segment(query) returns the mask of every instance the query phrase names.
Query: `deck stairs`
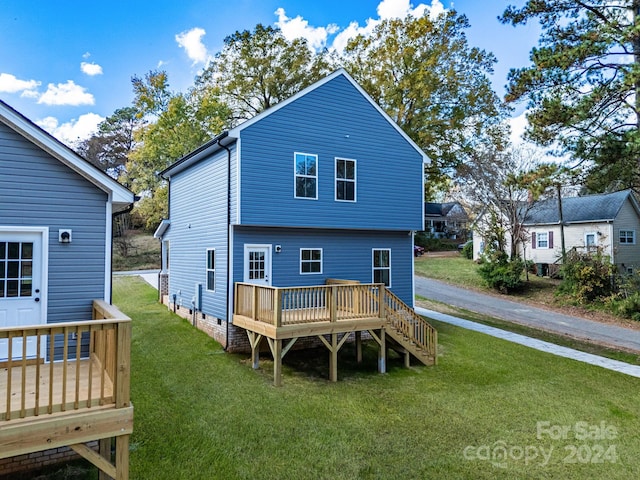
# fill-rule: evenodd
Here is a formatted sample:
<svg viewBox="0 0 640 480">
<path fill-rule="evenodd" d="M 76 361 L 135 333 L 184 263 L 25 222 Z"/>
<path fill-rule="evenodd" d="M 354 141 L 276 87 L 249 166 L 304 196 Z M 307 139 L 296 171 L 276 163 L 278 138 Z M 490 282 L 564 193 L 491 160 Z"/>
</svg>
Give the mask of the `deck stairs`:
<svg viewBox="0 0 640 480">
<path fill-rule="evenodd" d="M 401 354 L 405 355 L 405 364 L 409 363 L 409 354 L 425 365 L 437 365 L 437 332 L 434 327 L 396 296 L 387 290 L 385 294 L 385 315 L 387 326 L 385 330 L 391 348 Z"/>
</svg>

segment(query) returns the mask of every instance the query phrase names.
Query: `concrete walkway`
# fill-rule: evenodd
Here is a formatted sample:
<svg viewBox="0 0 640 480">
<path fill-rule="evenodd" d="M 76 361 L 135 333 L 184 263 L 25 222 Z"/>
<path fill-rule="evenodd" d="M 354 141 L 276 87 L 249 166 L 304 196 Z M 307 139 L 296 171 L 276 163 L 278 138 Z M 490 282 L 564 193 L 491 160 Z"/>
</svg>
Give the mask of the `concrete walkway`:
<svg viewBox="0 0 640 480">
<path fill-rule="evenodd" d="M 135 271 L 123 271 L 113 272 L 113 276 L 139 276 L 157 290 L 159 277 L 158 279 L 159 270 L 137 270 Z"/>
<path fill-rule="evenodd" d="M 415 311 L 420 315 L 463 328 L 486 334 L 515 343 L 559 356 L 579 361 L 640 378 L 640 366 L 633 365 L 587 353 L 554 344 L 492 327 L 473 322 L 449 315 L 437 312 L 416 306 Z"/>
</svg>

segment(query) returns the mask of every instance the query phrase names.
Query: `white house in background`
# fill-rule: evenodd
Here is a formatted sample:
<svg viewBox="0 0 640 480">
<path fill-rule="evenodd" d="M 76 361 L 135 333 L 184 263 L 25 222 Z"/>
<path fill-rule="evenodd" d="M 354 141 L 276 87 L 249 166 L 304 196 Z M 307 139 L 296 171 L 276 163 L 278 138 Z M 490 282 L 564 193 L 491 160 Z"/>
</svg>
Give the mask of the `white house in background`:
<svg viewBox="0 0 640 480">
<path fill-rule="evenodd" d="M 562 235 L 564 234 L 565 249 L 568 253 L 572 249 L 582 252 L 601 250 L 621 272 L 632 272 L 640 267 L 640 245 L 637 237 L 640 230 L 640 206 L 631 189 L 613 193 L 562 198 L 563 230 L 560 224 L 560 211 L 557 198 L 546 199 L 538 202 L 528 211 L 523 223 L 529 238 L 520 246 L 520 254 L 524 259 L 529 260 L 542 268 L 543 273 L 548 271 L 549 265 L 558 264 L 562 255 Z M 474 258 L 478 258 L 484 249 L 485 240 L 477 233 L 474 237 Z"/>
</svg>

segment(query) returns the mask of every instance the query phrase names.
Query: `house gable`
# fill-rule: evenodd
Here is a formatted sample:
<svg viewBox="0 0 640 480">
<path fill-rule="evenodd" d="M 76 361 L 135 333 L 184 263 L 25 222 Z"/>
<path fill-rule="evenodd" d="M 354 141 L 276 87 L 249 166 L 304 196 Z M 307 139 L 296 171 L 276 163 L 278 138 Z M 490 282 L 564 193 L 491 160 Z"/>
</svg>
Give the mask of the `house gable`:
<svg viewBox="0 0 640 480">
<path fill-rule="evenodd" d="M 372 102 L 357 88 L 349 77 L 344 73 L 335 75 L 275 110 L 238 128 L 240 159 L 240 223 L 244 225 L 326 228 L 422 230 L 423 161 L 425 157 Z M 307 198 L 299 198 L 296 193 L 295 154 L 301 154 L 314 159 L 316 190 Z M 341 202 L 336 198 L 336 159 L 345 159 L 355 164 L 355 201 Z"/>
</svg>

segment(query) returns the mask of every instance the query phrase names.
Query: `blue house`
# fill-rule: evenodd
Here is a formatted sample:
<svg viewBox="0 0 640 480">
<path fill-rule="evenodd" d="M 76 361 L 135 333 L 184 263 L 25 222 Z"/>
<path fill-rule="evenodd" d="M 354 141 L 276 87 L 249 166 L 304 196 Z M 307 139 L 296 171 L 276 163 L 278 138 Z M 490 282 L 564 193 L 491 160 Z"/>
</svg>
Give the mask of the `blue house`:
<svg viewBox="0 0 640 480">
<path fill-rule="evenodd" d="M 155 232 L 163 247 L 164 301 L 231 350 L 256 349 L 257 336 L 285 338 L 282 333 L 263 332 L 264 323 L 285 322 L 292 311 L 331 310 L 328 292 L 368 285 L 368 293 L 359 292 L 359 305 L 369 307 L 380 286 L 386 300 L 406 304 L 404 310 L 412 312 L 414 294 L 413 273 L 413 236 L 423 227 L 424 153 L 343 69 L 337 71 L 287 100 L 224 133 L 172 164 L 161 174 L 169 183 L 169 216 Z M 381 302 L 367 317 L 377 316 L 371 324 L 381 330 L 380 317 L 386 314 Z M 241 313 L 243 302 L 253 302 L 253 311 Z M 298 338 L 312 336 L 320 330 L 301 332 Z M 325 321 L 324 317 L 320 315 L 307 323 Z M 364 324 L 338 333 L 357 331 Z M 322 334 L 336 335 L 335 328 Z M 348 300 L 350 310 L 355 300 Z"/>
</svg>

